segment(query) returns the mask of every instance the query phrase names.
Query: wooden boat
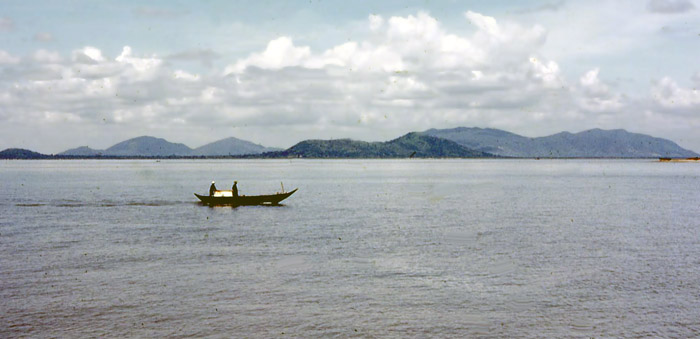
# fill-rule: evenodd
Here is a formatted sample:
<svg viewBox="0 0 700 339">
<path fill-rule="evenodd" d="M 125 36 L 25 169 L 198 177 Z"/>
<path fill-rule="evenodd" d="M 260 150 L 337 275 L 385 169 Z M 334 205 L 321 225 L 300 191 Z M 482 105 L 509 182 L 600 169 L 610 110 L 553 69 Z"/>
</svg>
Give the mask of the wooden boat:
<svg viewBox="0 0 700 339">
<path fill-rule="evenodd" d="M 659 161 L 662 162 L 700 162 L 700 158 L 698 157 L 693 157 L 691 158 L 659 158 Z"/>
<path fill-rule="evenodd" d="M 278 205 L 283 200 L 287 198 L 297 191 L 297 188 L 289 192 L 285 192 L 268 195 L 262 195 L 250 196 L 242 195 L 234 197 L 231 190 L 216 190 L 213 196 L 194 194 L 203 203 L 209 205 L 222 205 L 241 206 L 264 205 Z"/>
</svg>

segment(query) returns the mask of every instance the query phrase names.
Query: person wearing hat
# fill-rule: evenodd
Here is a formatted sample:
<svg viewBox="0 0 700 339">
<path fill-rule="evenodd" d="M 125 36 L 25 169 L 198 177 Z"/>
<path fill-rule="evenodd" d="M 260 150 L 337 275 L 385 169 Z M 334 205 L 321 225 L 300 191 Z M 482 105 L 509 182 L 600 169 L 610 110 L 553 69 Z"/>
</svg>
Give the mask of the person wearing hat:
<svg viewBox="0 0 700 339">
<path fill-rule="evenodd" d="M 209 195 L 212 196 L 213 196 L 216 190 L 217 190 L 215 184 L 215 183 L 213 180 L 209 190 Z"/>
<path fill-rule="evenodd" d="M 232 195 L 235 197 L 239 196 L 238 195 L 237 181 L 234 181 L 234 183 L 232 187 Z"/>
</svg>

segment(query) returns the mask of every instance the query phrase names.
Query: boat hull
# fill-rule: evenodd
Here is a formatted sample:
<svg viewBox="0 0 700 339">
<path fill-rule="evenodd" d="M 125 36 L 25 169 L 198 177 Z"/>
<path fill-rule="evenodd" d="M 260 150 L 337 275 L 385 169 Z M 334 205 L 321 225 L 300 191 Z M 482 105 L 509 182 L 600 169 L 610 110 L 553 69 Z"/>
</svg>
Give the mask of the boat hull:
<svg viewBox="0 0 700 339">
<path fill-rule="evenodd" d="M 278 205 L 283 200 L 287 198 L 297 191 L 297 188 L 289 192 L 269 195 L 247 196 L 239 196 L 235 197 L 227 196 L 211 196 L 195 194 L 195 195 L 203 204 L 212 205 L 248 206 L 259 205 Z"/>
<path fill-rule="evenodd" d="M 662 162 L 700 162 L 700 158 L 699 157 L 695 157 L 693 158 L 659 158 L 659 161 Z"/>
</svg>

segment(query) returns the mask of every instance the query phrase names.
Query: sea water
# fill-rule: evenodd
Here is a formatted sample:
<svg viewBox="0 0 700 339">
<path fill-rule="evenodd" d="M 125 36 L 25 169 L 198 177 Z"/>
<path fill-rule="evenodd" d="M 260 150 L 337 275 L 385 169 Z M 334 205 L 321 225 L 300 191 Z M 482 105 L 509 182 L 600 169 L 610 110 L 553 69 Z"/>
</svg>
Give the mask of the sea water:
<svg viewBox="0 0 700 339">
<path fill-rule="evenodd" d="M 700 336 L 700 166 L 690 163 L 663 163 L 647 160 L 172 160 L 0 161 L 0 337 L 182 337 L 577 337 Z M 240 194 L 266 194 L 300 188 L 279 207 L 210 207 L 199 205 L 193 193 L 206 194 L 212 179 L 223 190 L 237 180 Z"/>
</svg>

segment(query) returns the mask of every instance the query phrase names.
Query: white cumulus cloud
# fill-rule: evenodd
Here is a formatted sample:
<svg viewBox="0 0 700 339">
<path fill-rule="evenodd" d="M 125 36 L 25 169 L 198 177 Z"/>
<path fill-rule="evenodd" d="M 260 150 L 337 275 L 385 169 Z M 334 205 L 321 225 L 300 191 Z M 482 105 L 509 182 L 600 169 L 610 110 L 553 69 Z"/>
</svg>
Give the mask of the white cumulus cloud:
<svg viewBox="0 0 700 339">
<path fill-rule="evenodd" d="M 624 98 L 619 94 L 613 93 L 609 86 L 601 81 L 598 76 L 600 71 L 597 67 L 584 74 L 579 80 L 580 95 L 578 98 L 581 107 L 592 112 L 616 112 L 624 106 Z"/>
<path fill-rule="evenodd" d="M 0 64 L 14 64 L 19 62 L 21 58 L 12 55 L 4 50 L 0 50 Z"/>
<path fill-rule="evenodd" d="M 639 117 L 644 112 L 612 83 L 604 82 L 599 68 L 588 70 L 579 78 L 569 82 L 562 74 L 562 65 L 542 52 L 549 32 L 540 25 L 527 25 L 500 20 L 484 14 L 468 11 L 463 15 L 464 34 L 450 32 L 428 13 L 383 18 L 371 14 L 366 22 L 368 38 L 340 42 L 319 50 L 294 42 L 292 37 L 282 36 L 260 45 L 259 50 L 229 63 L 225 68 L 199 74 L 167 60 L 210 60 L 220 56 L 208 50 L 192 50 L 162 57 L 133 50 L 126 45 L 117 56 L 107 55 L 97 47 L 85 46 L 66 55 L 39 49 L 25 59 L 0 50 L 0 120 L 8 126 L 73 126 L 65 129 L 52 128 L 58 134 L 81 128 L 88 130 L 108 130 L 115 135 L 151 134 L 183 142 L 182 136 L 200 135 L 190 145 L 215 139 L 212 135 L 247 137 L 276 146 L 287 146 L 306 138 L 350 137 L 368 140 L 387 140 L 409 131 L 458 126 L 490 126 L 519 132 L 544 133 L 569 129 L 626 127 L 628 122 L 653 121 Z M 700 100 L 694 89 L 684 88 L 667 77 L 654 85 L 652 91 L 657 109 L 652 113 L 655 123 L 678 110 L 698 107 Z M 261 135 L 267 136 L 263 140 L 253 138 Z"/>
<path fill-rule="evenodd" d="M 252 66 L 265 69 L 279 69 L 284 67 L 297 66 L 309 57 L 310 53 L 310 47 L 298 47 L 294 46 L 292 39 L 288 37 L 281 37 L 269 42 L 266 49 L 261 53 L 256 53 L 243 60 L 238 61 L 233 65 L 227 67 L 224 73 L 241 73 L 247 68 Z"/>
<path fill-rule="evenodd" d="M 700 92 L 695 88 L 684 88 L 678 85 L 678 83 L 669 77 L 664 77 L 652 87 L 651 92 L 653 99 L 660 105 L 665 108 L 679 108 L 686 109 L 691 108 L 695 109 L 695 114 L 697 114 L 697 110 L 700 109 Z"/>
<path fill-rule="evenodd" d="M 72 58 L 74 62 L 80 63 L 84 63 L 93 64 L 101 62 L 106 60 L 102 54 L 102 51 L 97 48 L 89 46 L 86 46 L 81 49 L 73 51 Z"/>
<path fill-rule="evenodd" d="M 370 30 L 375 31 L 381 28 L 384 22 L 383 18 L 379 15 L 375 15 L 373 14 L 369 16 L 369 26 Z"/>
</svg>

